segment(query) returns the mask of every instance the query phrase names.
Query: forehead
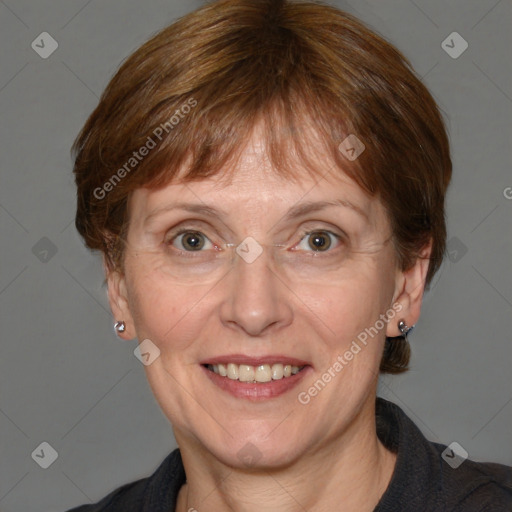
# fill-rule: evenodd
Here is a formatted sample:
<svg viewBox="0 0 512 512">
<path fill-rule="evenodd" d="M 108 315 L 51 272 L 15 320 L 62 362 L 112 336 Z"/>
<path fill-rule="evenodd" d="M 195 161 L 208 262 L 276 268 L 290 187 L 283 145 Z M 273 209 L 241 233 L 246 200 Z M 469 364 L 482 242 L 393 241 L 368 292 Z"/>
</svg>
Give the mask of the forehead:
<svg viewBox="0 0 512 512">
<path fill-rule="evenodd" d="M 214 206 L 236 217 L 245 214 L 259 217 L 272 214 L 281 215 L 294 206 L 299 204 L 323 201 L 339 201 L 363 213 L 371 224 L 379 223 L 385 216 L 383 206 L 378 198 L 369 196 L 360 186 L 329 159 L 312 132 L 311 145 L 305 148 L 311 163 L 316 167 L 314 172 L 306 168 L 304 163 L 290 153 L 289 164 L 293 171 L 293 176 L 284 175 L 274 168 L 268 155 L 266 140 L 260 126 L 256 126 L 249 139 L 236 160 L 215 175 L 204 179 L 191 181 L 181 180 L 187 170 L 185 166 L 172 182 L 158 189 L 145 188 L 134 191 L 129 200 L 130 221 L 141 221 L 159 210 L 179 201 Z"/>
</svg>

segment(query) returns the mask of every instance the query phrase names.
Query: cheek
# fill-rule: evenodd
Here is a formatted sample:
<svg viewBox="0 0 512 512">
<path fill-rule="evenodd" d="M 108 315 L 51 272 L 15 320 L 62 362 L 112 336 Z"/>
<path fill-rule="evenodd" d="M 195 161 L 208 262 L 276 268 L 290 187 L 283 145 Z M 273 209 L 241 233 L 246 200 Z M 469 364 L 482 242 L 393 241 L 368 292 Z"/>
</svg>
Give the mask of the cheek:
<svg viewBox="0 0 512 512">
<path fill-rule="evenodd" d="M 139 339 L 149 338 L 160 348 L 163 356 L 167 355 L 171 349 L 175 355 L 185 348 L 194 340 L 202 322 L 197 320 L 198 315 L 203 314 L 208 301 L 202 300 L 208 291 L 205 287 L 193 286 L 178 286 L 165 276 L 153 271 L 145 271 L 140 267 L 131 276 L 131 285 L 129 291 L 130 305 Z"/>
<path fill-rule="evenodd" d="M 335 344 L 346 342 L 350 343 L 351 339 L 366 328 L 374 323 L 390 306 L 389 301 L 393 291 L 390 282 L 386 282 L 376 268 L 368 267 L 346 274 L 343 278 L 328 286 L 316 286 L 312 284 L 306 284 L 295 290 L 297 295 L 306 307 L 305 311 L 309 311 L 312 319 L 316 318 L 318 323 L 326 333 L 326 339 Z"/>
</svg>

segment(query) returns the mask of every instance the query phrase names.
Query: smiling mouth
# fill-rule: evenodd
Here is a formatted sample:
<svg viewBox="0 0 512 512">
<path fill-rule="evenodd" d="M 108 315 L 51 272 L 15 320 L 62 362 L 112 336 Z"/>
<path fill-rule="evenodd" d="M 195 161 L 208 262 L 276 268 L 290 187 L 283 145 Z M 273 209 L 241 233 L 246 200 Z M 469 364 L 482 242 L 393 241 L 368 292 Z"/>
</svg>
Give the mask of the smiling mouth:
<svg viewBox="0 0 512 512">
<path fill-rule="evenodd" d="M 264 364 L 256 366 L 241 364 L 228 363 L 226 364 L 207 364 L 203 365 L 208 370 L 220 376 L 231 380 L 248 383 L 267 383 L 272 381 L 285 379 L 302 371 L 306 367 L 279 363 L 271 364 Z"/>
</svg>

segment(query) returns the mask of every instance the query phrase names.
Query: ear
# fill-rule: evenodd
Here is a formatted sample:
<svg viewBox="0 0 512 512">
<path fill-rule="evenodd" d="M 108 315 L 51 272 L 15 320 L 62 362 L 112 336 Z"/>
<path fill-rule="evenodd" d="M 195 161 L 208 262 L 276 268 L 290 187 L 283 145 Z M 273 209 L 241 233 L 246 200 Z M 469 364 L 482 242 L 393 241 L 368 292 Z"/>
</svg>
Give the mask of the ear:
<svg viewBox="0 0 512 512">
<path fill-rule="evenodd" d="M 108 297 L 110 306 L 114 319 L 114 323 L 118 321 L 124 321 L 126 326 L 124 333 L 116 333 L 121 339 L 130 340 L 136 337 L 135 329 L 132 315 L 130 310 L 128 296 L 124 274 L 116 270 L 109 269 L 104 257 L 103 263 L 108 289 Z"/>
<path fill-rule="evenodd" d="M 407 326 L 411 327 L 416 324 L 419 318 L 425 285 L 426 277 L 428 271 L 432 246 L 432 239 L 428 244 L 423 248 L 415 262 L 408 270 L 396 272 L 397 274 L 393 304 L 399 303 L 402 308 L 394 320 L 388 323 L 386 332 L 386 336 L 391 337 L 402 336 L 397 324 L 399 320 L 404 320 Z"/>
</svg>

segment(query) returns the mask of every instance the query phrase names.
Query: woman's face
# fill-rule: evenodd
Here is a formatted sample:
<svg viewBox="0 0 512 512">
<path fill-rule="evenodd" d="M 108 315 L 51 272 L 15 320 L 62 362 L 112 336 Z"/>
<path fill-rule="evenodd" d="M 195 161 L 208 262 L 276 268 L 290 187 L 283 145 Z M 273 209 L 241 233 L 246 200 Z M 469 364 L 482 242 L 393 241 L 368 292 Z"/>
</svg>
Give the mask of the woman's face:
<svg viewBox="0 0 512 512">
<path fill-rule="evenodd" d="M 331 442 L 354 429 L 360 419 L 374 407 L 376 381 L 386 333 L 397 336 L 396 324 L 405 312 L 398 313 L 403 274 L 397 270 L 387 217 L 378 199 L 370 198 L 346 176 L 334 178 L 334 171 L 317 181 L 305 174 L 298 184 L 276 176 L 269 164 L 256 136 L 245 150 L 229 185 L 215 177 L 186 184 L 171 184 L 159 190 L 136 190 L 129 201 L 130 223 L 128 228 L 124 276 L 110 275 L 109 293 L 115 316 L 127 322 L 126 336 L 152 341 L 144 350 L 161 354 L 144 368 L 159 405 L 172 423 L 179 444 L 189 443 L 229 465 L 261 464 L 269 466 L 285 464 L 326 448 Z M 333 164 L 317 161 L 327 169 Z"/>
</svg>

